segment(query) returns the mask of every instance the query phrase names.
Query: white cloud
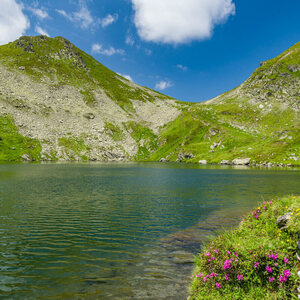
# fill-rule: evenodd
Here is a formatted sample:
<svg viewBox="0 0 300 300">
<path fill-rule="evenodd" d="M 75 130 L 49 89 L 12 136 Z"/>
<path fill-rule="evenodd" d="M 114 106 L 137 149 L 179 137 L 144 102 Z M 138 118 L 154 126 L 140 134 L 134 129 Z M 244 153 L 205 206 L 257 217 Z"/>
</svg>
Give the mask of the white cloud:
<svg viewBox="0 0 300 300">
<path fill-rule="evenodd" d="M 41 27 L 37 25 L 35 28 L 35 31 L 41 35 L 45 35 L 49 37 L 49 35 L 46 30 L 42 29 Z"/>
<path fill-rule="evenodd" d="M 23 5 L 19 4 L 14 0 L 1 0 L 0 3 L 0 45 L 8 43 L 13 41 L 18 38 L 25 33 L 26 30 L 30 27 L 30 23 L 28 19 L 24 14 L 22 10 L 23 10 Z"/>
<path fill-rule="evenodd" d="M 56 9 L 56 13 L 57 12 L 63 16 L 67 18 L 71 21 L 73 21 L 72 16 L 66 13 L 66 11 L 62 10 L 60 10 Z"/>
<path fill-rule="evenodd" d="M 155 89 L 160 90 L 164 90 L 168 88 L 173 86 L 174 84 L 168 80 L 163 80 L 161 81 L 157 83 L 156 82 Z"/>
<path fill-rule="evenodd" d="M 111 56 L 117 54 L 124 55 L 125 53 L 126 52 L 122 49 L 115 49 L 114 47 L 106 48 L 108 49 L 103 48 L 103 46 L 97 43 L 92 45 L 92 53 L 95 54 L 100 54 L 108 56 Z"/>
<path fill-rule="evenodd" d="M 45 10 L 38 8 L 29 8 L 30 11 L 40 19 L 42 20 L 49 17 L 49 16 L 46 10 Z"/>
<path fill-rule="evenodd" d="M 143 40 L 148 41 L 174 44 L 187 43 L 193 40 L 201 40 L 211 37 L 214 29 L 215 25 L 226 22 L 229 16 L 235 14 L 235 4 L 230 0 L 150 0 L 131 0 L 135 11 L 134 21 L 139 35 Z"/>
<path fill-rule="evenodd" d="M 123 74 L 117 73 L 119 75 L 132 82 L 134 82 L 131 76 L 127 74 Z"/>
<path fill-rule="evenodd" d="M 117 21 L 118 18 L 118 14 L 113 14 L 115 15 L 108 14 L 106 17 L 101 20 L 101 26 L 104 28 L 108 26 Z"/>
<path fill-rule="evenodd" d="M 128 45 L 133 46 L 135 42 L 134 43 L 134 39 L 130 36 L 128 35 L 126 38 L 125 43 Z"/>
<path fill-rule="evenodd" d="M 185 66 L 181 64 L 179 64 L 176 66 L 179 70 L 180 69 L 183 71 L 187 71 L 188 68 Z"/>
<path fill-rule="evenodd" d="M 85 1 L 81 0 L 79 2 L 79 10 L 75 12 L 72 12 L 68 13 L 64 10 L 56 10 L 57 12 L 66 18 L 70 21 L 79 25 L 81 28 L 86 29 L 91 26 L 94 26 L 99 24 L 99 19 L 92 16 L 90 11 L 87 7 Z"/>
</svg>

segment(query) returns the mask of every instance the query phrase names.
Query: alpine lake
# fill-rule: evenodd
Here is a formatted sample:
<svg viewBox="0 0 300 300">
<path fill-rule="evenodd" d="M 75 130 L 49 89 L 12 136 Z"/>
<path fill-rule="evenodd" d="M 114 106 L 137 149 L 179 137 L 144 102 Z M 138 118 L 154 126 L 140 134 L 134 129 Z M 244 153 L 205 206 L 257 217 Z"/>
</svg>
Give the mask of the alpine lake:
<svg viewBox="0 0 300 300">
<path fill-rule="evenodd" d="M 186 299 L 193 266 L 193 256 L 199 252 L 202 244 L 222 230 L 239 224 L 243 215 L 247 213 L 261 201 L 279 197 L 289 194 L 300 194 L 300 169 L 274 168 L 267 168 L 205 166 L 171 163 L 66 163 L 27 164 L 0 164 L 0 298 L 9 299 Z"/>
</svg>

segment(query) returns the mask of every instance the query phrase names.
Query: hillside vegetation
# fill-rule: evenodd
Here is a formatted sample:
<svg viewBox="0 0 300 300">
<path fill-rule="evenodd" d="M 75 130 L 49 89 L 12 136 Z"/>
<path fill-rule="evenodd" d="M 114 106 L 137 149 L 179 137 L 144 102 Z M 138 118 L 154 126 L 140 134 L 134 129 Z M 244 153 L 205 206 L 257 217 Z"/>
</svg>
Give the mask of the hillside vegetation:
<svg viewBox="0 0 300 300">
<path fill-rule="evenodd" d="M 300 215 L 300 197 L 291 196 L 280 199 L 274 199 L 264 202 L 252 212 L 241 220 L 239 227 L 221 234 L 210 243 L 205 246 L 197 257 L 191 288 L 190 300 L 203 299 L 297 299 L 298 292 L 297 288 L 300 280 L 297 273 L 299 264 L 298 258 L 300 251 L 299 241 Z M 276 221 L 281 217 L 281 222 Z"/>
<path fill-rule="evenodd" d="M 156 160 L 163 158 L 172 161 L 180 160 L 194 162 L 205 160 L 210 163 L 219 163 L 223 160 L 230 162 L 236 158 L 251 158 L 251 163 L 260 164 L 266 163 L 273 164 L 285 164 L 300 165 L 300 121 L 299 117 L 300 99 L 300 42 L 277 57 L 269 61 L 261 63 L 261 67 L 256 70 L 246 82 L 239 87 L 216 98 L 200 104 L 191 105 L 183 111 L 181 115 L 162 129 L 160 136 L 160 147 L 149 159 Z"/>
<path fill-rule="evenodd" d="M 147 88 L 136 85 L 110 70 L 62 37 L 50 38 L 43 36 L 22 37 L 16 41 L 0 47 L 0 115 L 2 122 L 15 129 L 8 131 L 0 128 L 0 160 L 124 160 L 173 161 L 220 163 L 230 164 L 236 158 L 250 158 L 250 164 L 269 164 L 300 165 L 300 148 L 299 111 L 300 93 L 300 42 L 274 59 L 261 63 L 261 67 L 256 70 L 247 81 L 237 88 L 205 103 L 188 103 L 180 102 Z"/>
</svg>

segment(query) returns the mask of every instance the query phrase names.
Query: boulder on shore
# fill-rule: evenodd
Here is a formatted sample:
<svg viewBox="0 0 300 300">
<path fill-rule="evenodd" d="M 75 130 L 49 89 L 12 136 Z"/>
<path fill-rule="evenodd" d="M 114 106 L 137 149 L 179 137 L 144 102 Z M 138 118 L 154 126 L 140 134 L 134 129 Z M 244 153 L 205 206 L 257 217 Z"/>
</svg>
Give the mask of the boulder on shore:
<svg viewBox="0 0 300 300">
<path fill-rule="evenodd" d="M 278 217 L 276 223 L 279 229 L 281 229 L 285 227 L 288 221 L 291 217 L 291 213 L 286 213 L 285 215 L 281 216 Z"/>
<path fill-rule="evenodd" d="M 223 160 L 219 163 L 222 165 L 230 165 L 231 164 L 229 160 Z"/>
<path fill-rule="evenodd" d="M 178 160 L 181 162 L 186 159 L 190 159 L 195 157 L 194 156 L 192 153 L 183 153 L 181 152 L 178 157 Z"/>
<path fill-rule="evenodd" d="M 236 158 L 238 159 L 234 159 L 232 162 L 233 165 L 248 165 L 250 164 L 250 160 L 252 159 L 248 158 Z"/>
<path fill-rule="evenodd" d="M 207 163 L 207 160 L 199 160 L 199 164 L 204 165 L 208 164 Z"/>
</svg>

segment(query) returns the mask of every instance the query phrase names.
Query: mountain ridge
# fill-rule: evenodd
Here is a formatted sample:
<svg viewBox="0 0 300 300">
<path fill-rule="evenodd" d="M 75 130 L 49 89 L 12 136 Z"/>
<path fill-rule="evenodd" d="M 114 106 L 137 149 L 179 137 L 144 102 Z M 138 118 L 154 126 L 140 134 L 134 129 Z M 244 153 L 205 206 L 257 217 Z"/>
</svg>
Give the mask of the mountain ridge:
<svg viewBox="0 0 300 300">
<path fill-rule="evenodd" d="M 112 160 L 182 161 L 191 162 L 205 161 L 211 163 L 231 162 L 236 158 L 250 158 L 253 164 L 272 164 L 299 165 L 299 146 L 300 60 L 300 42 L 275 58 L 263 63 L 244 83 L 235 89 L 203 103 L 194 103 L 182 102 L 131 82 L 110 70 L 62 37 L 50 38 L 44 36 L 30 37 L 24 36 L 16 41 L 0 47 L 0 160 L 7 161 L 37 160 L 97 160 L 101 161 Z"/>
</svg>

